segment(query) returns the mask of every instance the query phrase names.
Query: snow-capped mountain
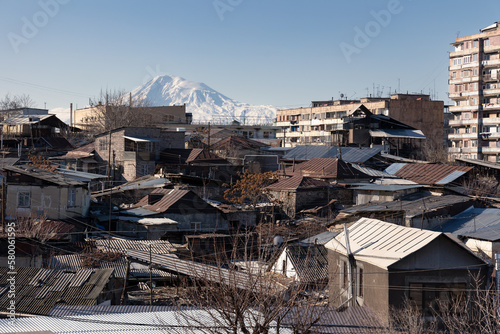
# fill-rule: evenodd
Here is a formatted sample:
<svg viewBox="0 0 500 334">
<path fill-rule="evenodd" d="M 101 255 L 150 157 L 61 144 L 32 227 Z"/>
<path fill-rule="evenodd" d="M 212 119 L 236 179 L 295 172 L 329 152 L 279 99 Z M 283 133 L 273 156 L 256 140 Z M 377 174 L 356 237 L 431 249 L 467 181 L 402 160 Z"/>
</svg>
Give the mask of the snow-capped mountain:
<svg viewBox="0 0 500 334">
<path fill-rule="evenodd" d="M 247 124 L 259 124 L 272 122 L 276 114 L 276 108 L 269 105 L 252 105 L 236 101 L 216 91 L 203 83 L 193 82 L 180 77 L 164 75 L 154 78 L 143 85 L 138 87 L 131 92 L 133 100 L 142 100 L 147 99 L 149 105 L 154 106 L 162 106 L 186 104 L 186 112 L 192 112 L 194 122 L 204 122 L 211 121 L 215 123 L 229 123 L 235 120 Z"/>
</svg>

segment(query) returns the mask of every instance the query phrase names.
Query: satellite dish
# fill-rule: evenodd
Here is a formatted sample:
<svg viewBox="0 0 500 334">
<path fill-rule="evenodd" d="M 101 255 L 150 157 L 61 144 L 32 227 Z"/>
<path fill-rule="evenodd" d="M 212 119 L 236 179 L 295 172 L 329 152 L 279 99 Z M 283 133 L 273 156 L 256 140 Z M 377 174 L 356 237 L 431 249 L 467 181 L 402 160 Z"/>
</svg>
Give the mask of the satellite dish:
<svg viewBox="0 0 500 334">
<path fill-rule="evenodd" d="M 344 95 L 342 92 L 340 95 L 341 99 L 345 96 Z"/>
</svg>

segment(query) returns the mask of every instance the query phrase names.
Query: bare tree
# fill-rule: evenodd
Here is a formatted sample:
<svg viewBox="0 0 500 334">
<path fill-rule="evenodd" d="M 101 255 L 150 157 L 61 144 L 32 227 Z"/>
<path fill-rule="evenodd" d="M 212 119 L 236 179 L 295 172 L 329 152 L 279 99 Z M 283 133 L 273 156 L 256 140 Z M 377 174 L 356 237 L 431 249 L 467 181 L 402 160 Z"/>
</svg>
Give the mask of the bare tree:
<svg viewBox="0 0 500 334">
<path fill-rule="evenodd" d="M 188 299 L 192 308 L 186 311 L 184 304 L 177 311 L 178 316 L 182 323 L 187 324 L 187 328 L 178 329 L 177 333 L 187 333 L 194 328 L 201 333 L 230 333 L 263 334 L 279 332 L 279 329 L 288 329 L 287 333 L 310 333 L 312 327 L 320 320 L 322 313 L 318 308 L 327 307 L 323 300 L 318 294 L 308 293 L 303 285 L 297 282 L 289 282 L 285 284 L 285 278 L 268 272 L 264 253 L 270 250 L 260 245 L 249 245 L 250 239 L 246 235 L 235 240 L 232 250 L 229 255 L 224 251 L 216 251 L 215 265 L 206 266 L 206 270 L 200 270 L 194 274 L 192 279 L 187 280 L 186 290 L 190 291 Z M 301 307 L 300 317 L 289 316 L 297 311 Z M 205 316 L 200 318 L 200 313 L 191 310 L 201 311 Z M 312 307 L 317 308 L 313 313 Z"/>
<path fill-rule="evenodd" d="M 130 94 L 123 90 L 110 90 L 102 91 L 99 96 L 90 100 L 90 105 L 94 112 L 92 126 L 98 132 L 107 131 L 121 127 L 132 126 L 144 126 L 152 123 L 151 115 L 145 111 L 150 105 L 146 99 L 132 99 Z"/>
<path fill-rule="evenodd" d="M 31 98 L 29 95 L 25 94 L 20 95 L 16 95 L 11 97 L 9 93 L 7 93 L 4 97 L 4 98 L 0 100 L 0 110 L 6 110 L 22 108 L 28 108 L 32 107 L 36 104 L 35 103 Z"/>
</svg>

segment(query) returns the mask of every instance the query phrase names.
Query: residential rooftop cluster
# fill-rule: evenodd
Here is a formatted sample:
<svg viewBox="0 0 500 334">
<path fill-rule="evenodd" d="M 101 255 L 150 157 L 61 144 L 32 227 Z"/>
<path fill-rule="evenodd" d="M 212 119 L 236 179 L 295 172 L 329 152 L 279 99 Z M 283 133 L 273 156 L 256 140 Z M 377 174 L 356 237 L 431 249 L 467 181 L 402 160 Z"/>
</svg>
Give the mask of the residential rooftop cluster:
<svg viewBox="0 0 500 334">
<path fill-rule="evenodd" d="M 278 110 L 274 125 L 250 125 L 237 122 L 225 125 L 194 124 L 187 105 L 154 107 L 143 105 L 102 103 L 72 111 L 69 126 L 44 109 L 20 108 L 0 111 L 2 121 L 0 267 L 0 333 L 76 333 L 83 328 L 93 333 L 164 332 L 321 333 L 468 332 L 498 332 L 496 307 L 490 307 L 498 294 L 500 234 L 500 57 L 500 29 L 497 22 L 475 35 L 457 38 L 450 54 L 450 95 L 455 107 L 431 99 L 429 95 L 396 93 L 387 98 L 371 96 L 357 100 L 312 101 L 310 108 Z"/>
</svg>

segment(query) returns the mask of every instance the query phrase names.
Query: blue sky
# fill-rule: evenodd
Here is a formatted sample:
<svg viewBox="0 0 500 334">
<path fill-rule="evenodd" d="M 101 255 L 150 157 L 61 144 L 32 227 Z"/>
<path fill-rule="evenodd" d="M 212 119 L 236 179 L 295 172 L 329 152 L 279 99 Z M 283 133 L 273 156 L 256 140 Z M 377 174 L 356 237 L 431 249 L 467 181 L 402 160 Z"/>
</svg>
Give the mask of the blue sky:
<svg viewBox="0 0 500 334">
<path fill-rule="evenodd" d="M 310 100 L 338 99 L 341 93 L 350 98 L 359 98 L 378 90 L 387 95 L 400 87 L 400 91 L 433 93 L 439 99 L 447 102 L 447 80 L 448 52 L 452 50 L 450 44 L 458 36 L 474 34 L 482 28 L 500 20 L 500 2 L 496 0 L 480 1 L 481 8 L 471 9 L 474 3 L 469 1 L 386 0 L 342 1 L 320 0 L 305 1 L 289 0 L 147 0 L 143 1 L 87 0 L 0 0 L 0 98 L 7 94 L 29 94 L 40 108 L 68 107 L 70 102 L 81 108 L 102 89 L 132 90 L 157 74 L 169 74 L 204 83 L 233 99 L 254 104 L 270 104 L 282 108 L 310 105 Z"/>
</svg>

